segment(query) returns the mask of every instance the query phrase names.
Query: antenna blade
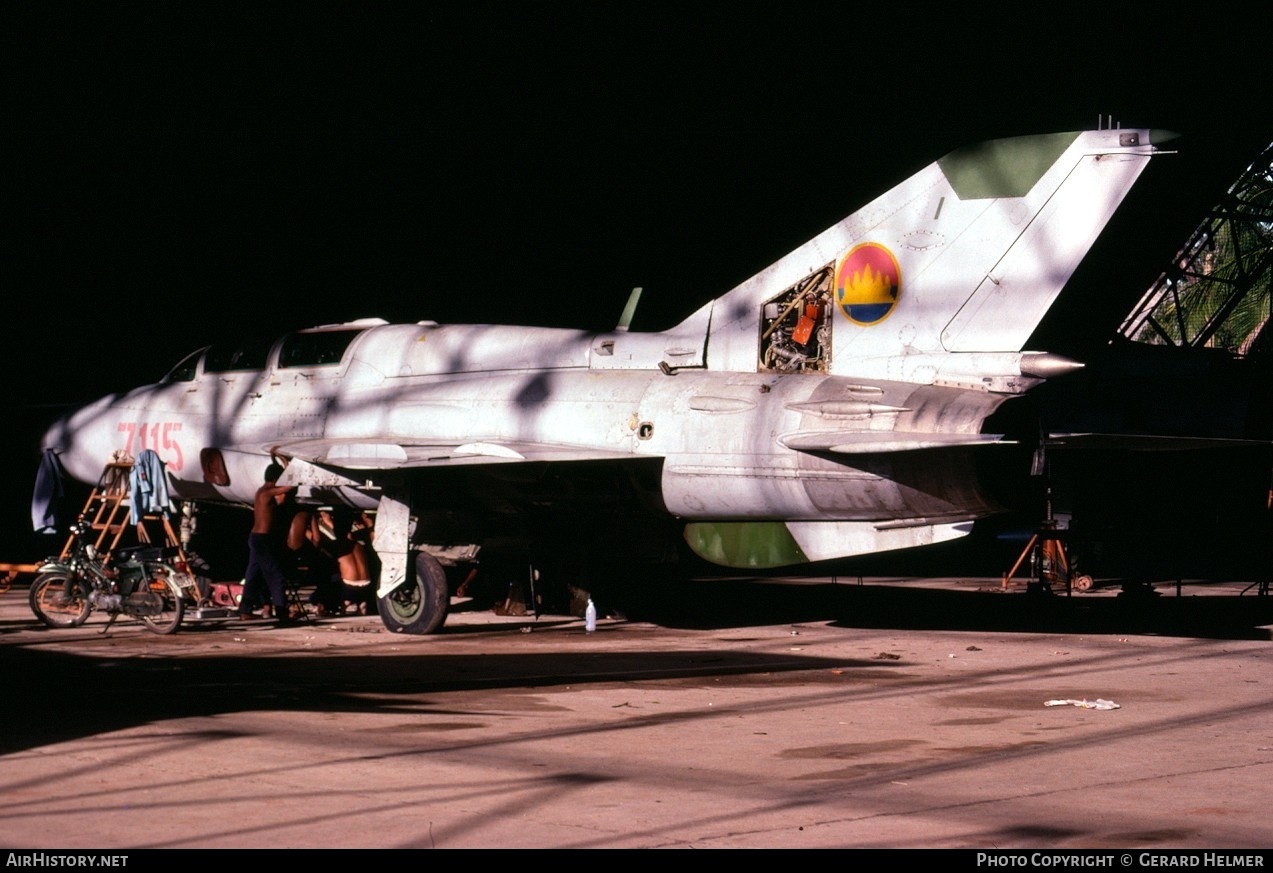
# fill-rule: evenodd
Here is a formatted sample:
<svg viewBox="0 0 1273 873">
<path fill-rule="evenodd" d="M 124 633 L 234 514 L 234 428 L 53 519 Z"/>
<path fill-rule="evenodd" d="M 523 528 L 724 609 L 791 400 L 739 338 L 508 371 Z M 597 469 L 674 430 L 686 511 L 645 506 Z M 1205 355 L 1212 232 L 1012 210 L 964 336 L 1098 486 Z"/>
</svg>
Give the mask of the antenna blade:
<svg viewBox="0 0 1273 873">
<path fill-rule="evenodd" d="M 622 313 L 618 324 L 614 330 L 621 332 L 628 330 L 634 315 L 642 290 L 641 285 L 633 288 L 627 303 Z"/>
</svg>

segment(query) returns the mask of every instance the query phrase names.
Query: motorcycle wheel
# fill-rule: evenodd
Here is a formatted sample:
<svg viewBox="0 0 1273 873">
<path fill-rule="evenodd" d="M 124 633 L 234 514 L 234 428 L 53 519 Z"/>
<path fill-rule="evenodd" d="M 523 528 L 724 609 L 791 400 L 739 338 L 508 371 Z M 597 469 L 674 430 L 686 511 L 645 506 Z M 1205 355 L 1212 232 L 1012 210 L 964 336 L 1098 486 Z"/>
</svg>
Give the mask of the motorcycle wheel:
<svg viewBox="0 0 1273 873">
<path fill-rule="evenodd" d="M 150 592 L 159 596 L 163 602 L 162 611 L 156 615 L 141 616 L 142 621 L 148 630 L 161 635 L 172 634 L 179 629 L 184 613 L 184 594 L 179 585 L 168 574 L 152 576 L 147 584 Z"/>
<path fill-rule="evenodd" d="M 67 574 L 63 572 L 48 572 L 38 576 L 31 585 L 29 591 L 29 602 L 32 610 L 38 619 L 47 626 L 55 628 L 68 628 L 81 626 L 87 620 L 92 610 L 84 585 L 77 582 L 73 587 L 71 596 L 63 603 L 58 602 L 66 589 Z"/>
</svg>

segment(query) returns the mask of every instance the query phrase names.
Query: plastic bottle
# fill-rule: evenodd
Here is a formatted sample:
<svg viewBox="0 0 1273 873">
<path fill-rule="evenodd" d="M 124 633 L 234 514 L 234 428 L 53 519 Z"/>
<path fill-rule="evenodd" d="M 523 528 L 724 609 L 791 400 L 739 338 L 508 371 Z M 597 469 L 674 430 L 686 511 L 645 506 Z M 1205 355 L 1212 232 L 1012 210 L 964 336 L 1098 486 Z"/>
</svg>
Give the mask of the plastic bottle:
<svg viewBox="0 0 1273 873">
<path fill-rule="evenodd" d="M 596 607 L 590 597 L 587 602 L 585 613 L 585 627 L 586 633 L 590 634 L 594 632 L 596 628 Z"/>
</svg>

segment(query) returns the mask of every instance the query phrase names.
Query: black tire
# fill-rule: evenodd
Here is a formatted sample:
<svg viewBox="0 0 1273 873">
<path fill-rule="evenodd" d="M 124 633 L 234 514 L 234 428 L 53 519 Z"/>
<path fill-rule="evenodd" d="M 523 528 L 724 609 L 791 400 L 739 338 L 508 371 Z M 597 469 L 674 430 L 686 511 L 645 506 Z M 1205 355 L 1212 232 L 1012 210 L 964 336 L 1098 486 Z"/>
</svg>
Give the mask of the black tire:
<svg viewBox="0 0 1273 873">
<path fill-rule="evenodd" d="M 159 574 L 151 576 L 148 584 L 150 592 L 159 596 L 163 603 L 162 611 L 158 614 L 141 616 L 142 621 L 148 630 L 157 634 L 166 635 L 174 633 L 179 629 L 184 615 L 184 593 L 174 579 L 162 570 Z"/>
<path fill-rule="evenodd" d="M 65 590 L 67 574 L 61 571 L 45 572 L 38 576 L 31 585 L 29 591 L 29 602 L 32 610 L 38 619 L 46 625 L 55 628 L 65 628 L 78 627 L 86 622 L 92 610 L 86 591 L 82 585 L 75 586 L 69 602 L 59 605 L 55 601 Z"/>
<path fill-rule="evenodd" d="M 430 555 L 422 552 L 417 554 L 414 564 L 415 571 L 412 577 L 388 595 L 379 599 L 379 611 L 384 625 L 391 631 L 416 635 L 431 634 L 440 629 L 445 621 L 449 607 L 450 599 L 446 573 L 440 563 Z"/>
</svg>

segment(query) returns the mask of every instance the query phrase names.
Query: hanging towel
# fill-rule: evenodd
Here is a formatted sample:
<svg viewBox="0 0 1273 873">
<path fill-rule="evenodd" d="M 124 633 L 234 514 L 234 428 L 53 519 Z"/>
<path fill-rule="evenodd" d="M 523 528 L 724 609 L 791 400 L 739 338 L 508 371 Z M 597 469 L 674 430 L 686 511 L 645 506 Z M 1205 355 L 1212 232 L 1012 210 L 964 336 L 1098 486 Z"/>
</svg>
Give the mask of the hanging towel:
<svg viewBox="0 0 1273 873">
<path fill-rule="evenodd" d="M 61 529 L 62 500 L 64 496 L 64 472 L 57 456 L 53 449 L 45 449 L 42 455 L 35 480 L 32 502 L 32 520 L 34 532 L 42 534 L 58 533 Z"/>
<path fill-rule="evenodd" d="M 148 449 L 141 452 L 135 460 L 130 477 L 130 523 L 135 524 L 140 523 L 142 515 L 157 513 L 167 516 L 171 509 L 163 462 L 154 450 Z"/>
</svg>

